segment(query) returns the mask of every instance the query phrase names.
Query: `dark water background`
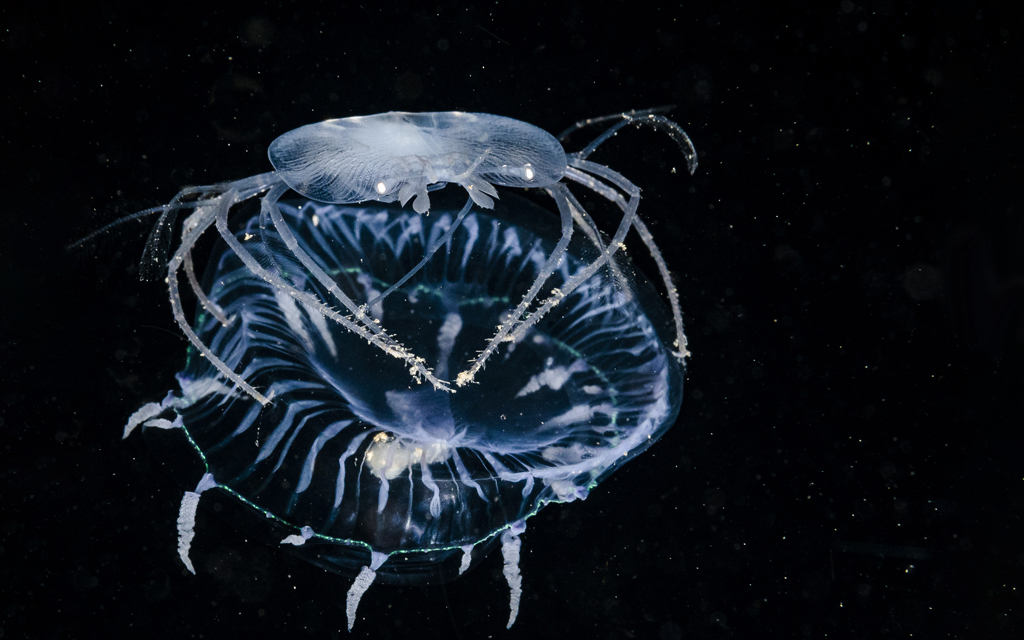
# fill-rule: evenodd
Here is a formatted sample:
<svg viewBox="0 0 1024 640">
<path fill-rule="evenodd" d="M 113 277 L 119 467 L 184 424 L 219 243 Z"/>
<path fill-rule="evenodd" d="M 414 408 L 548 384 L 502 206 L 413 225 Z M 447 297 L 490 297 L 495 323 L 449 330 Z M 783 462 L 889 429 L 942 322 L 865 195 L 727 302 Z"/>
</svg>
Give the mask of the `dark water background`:
<svg viewBox="0 0 1024 640">
<path fill-rule="evenodd" d="M 843 1 L 790 6 L 742 3 L 647 7 L 639 3 L 459 3 L 212 6 L 77 4 L 0 10 L 0 159 L 4 198 L 0 239 L 0 638 L 345 638 L 344 596 L 350 582 L 250 540 L 203 503 L 192 553 L 199 575 L 188 575 L 176 557 L 175 520 L 182 487 L 152 462 L 140 438 L 120 440 L 123 423 L 140 404 L 163 397 L 185 356 L 161 283 L 139 282 L 136 269 L 147 227 L 130 224 L 84 253 L 66 254 L 61 246 L 117 216 L 167 201 L 180 188 L 268 171 L 265 148 L 278 134 L 311 121 L 392 110 L 469 110 L 516 117 L 556 133 L 579 118 L 670 103 L 700 152 L 700 169 L 691 179 L 672 143 L 650 132 L 628 132 L 593 158 L 622 170 L 645 190 L 641 209 L 678 278 L 692 352 L 681 417 L 663 440 L 580 503 L 550 508 L 531 521 L 523 540 L 524 599 L 516 626 L 505 632 L 508 595 L 497 553 L 468 576 L 441 588 L 371 587 L 352 637 L 415 638 L 1012 638 L 1024 633 L 1024 207 L 1023 14 L 971 2 Z"/>
</svg>

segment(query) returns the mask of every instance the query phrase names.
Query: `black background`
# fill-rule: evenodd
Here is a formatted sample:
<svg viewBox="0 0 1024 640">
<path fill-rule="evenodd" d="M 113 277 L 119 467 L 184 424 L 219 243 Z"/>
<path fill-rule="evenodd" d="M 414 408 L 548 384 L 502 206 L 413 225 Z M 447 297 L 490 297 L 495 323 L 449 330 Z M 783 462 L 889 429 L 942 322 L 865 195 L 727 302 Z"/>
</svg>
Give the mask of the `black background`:
<svg viewBox="0 0 1024 640">
<path fill-rule="evenodd" d="M 203 503 L 192 553 L 199 575 L 188 575 L 176 557 L 175 520 L 182 487 L 152 462 L 140 438 L 119 439 L 128 414 L 169 390 L 185 354 L 161 283 L 139 282 L 136 269 L 147 226 L 130 223 L 83 252 L 65 253 L 62 245 L 121 215 L 166 201 L 180 188 L 269 171 L 265 148 L 277 135 L 310 121 L 393 110 L 469 110 L 516 117 L 556 133 L 578 119 L 670 103 L 700 152 L 699 172 L 690 178 L 670 141 L 650 132 L 629 130 L 594 155 L 645 189 L 641 208 L 678 278 L 692 355 L 680 421 L 661 441 L 580 503 L 549 508 L 530 521 L 523 542 L 524 599 L 517 624 L 506 632 L 508 594 L 497 553 L 466 577 L 440 588 L 371 587 L 352 637 L 483 638 L 1020 637 L 1024 586 L 1024 223 L 1022 219 L 1022 15 L 971 2 L 830 1 L 805 5 L 722 3 L 649 7 L 639 3 L 346 3 L 264 5 L 92 4 L 1 11 L 0 179 L 4 180 L 0 247 L 0 636 L 20 638 L 147 637 L 192 638 L 345 637 L 344 595 L 351 583 L 247 538 Z"/>
</svg>

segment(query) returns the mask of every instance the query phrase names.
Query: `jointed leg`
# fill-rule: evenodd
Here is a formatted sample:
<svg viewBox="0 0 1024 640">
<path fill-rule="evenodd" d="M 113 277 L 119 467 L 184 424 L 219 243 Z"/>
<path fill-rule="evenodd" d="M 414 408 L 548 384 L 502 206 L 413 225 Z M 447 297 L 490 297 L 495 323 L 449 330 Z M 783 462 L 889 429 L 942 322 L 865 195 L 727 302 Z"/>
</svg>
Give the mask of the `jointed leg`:
<svg viewBox="0 0 1024 640">
<path fill-rule="evenodd" d="M 670 274 L 665 261 L 651 234 L 639 216 L 634 215 L 632 224 L 649 250 L 656 263 L 666 288 L 673 316 L 676 333 L 676 340 L 674 345 L 677 350 L 676 356 L 681 359 L 686 357 L 689 353 L 686 348 L 686 339 L 683 329 L 681 311 L 678 298 L 678 293 L 671 280 Z M 620 174 L 602 165 L 588 161 L 574 158 L 572 162 L 574 166 L 601 177 L 627 192 L 637 187 Z M 599 193 L 607 197 L 625 210 L 627 205 L 617 193 L 613 198 L 606 190 L 599 187 L 591 186 Z M 594 183 L 601 184 L 598 180 Z"/>
<path fill-rule="evenodd" d="M 618 185 L 630 195 L 626 202 L 622 219 L 606 250 L 595 260 L 568 279 L 560 288 L 553 290 L 553 294 L 535 311 L 527 318 L 513 327 L 509 326 L 504 339 L 515 343 L 525 337 L 526 333 L 550 311 L 584 282 L 610 261 L 615 253 L 621 246 L 635 218 L 640 196 L 639 189 L 623 177 L 619 176 L 624 184 Z M 564 185 L 558 183 L 550 189 L 567 190 Z M 568 207 L 568 197 L 561 193 L 566 202 L 564 206 Z M 555 197 L 561 209 L 563 205 L 561 200 Z M 486 351 L 480 356 L 489 355 Z M 478 358 L 474 365 L 481 360 Z"/>
<path fill-rule="evenodd" d="M 625 212 L 626 201 L 619 192 L 590 175 L 569 166 L 564 176 L 587 187 L 615 203 Z M 566 189 L 567 194 L 573 207 L 574 217 L 597 248 L 602 253 L 607 251 L 606 247 L 594 220 L 586 211 L 573 194 Z M 614 277 L 624 292 L 628 292 L 626 281 L 617 264 L 614 260 L 609 260 L 608 264 Z"/>
<path fill-rule="evenodd" d="M 360 312 L 358 306 L 340 290 L 330 277 L 299 247 L 297 240 L 284 222 L 277 205 L 277 199 L 289 188 L 283 182 L 274 186 L 264 198 L 262 206 L 269 207 L 269 213 L 284 243 L 298 260 L 351 311 L 365 324 L 358 324 L 341 315 L 323 301 L 307 292 L 301 291 L 277 275 L 266 270 L 237 239 L 227 226 L 227 209 L 218 208 L 216 224 L 221 236 L 233 251 L 253 274 L 285 293 L 360 336 L 390 355 L 405 360 L 414 376 L 424 376 L 436 389 L 451 390 L 448 385 L 434 376 L 426 367 L 423 359 L 413 354 L 387 334 L 375 323 Z"/>
<path fill-rule="evenodd" d="M 149 235 L 140 264 L 141 276 L 143 280 L 151 280 L 159 278 L 164 272 L 170 247 L 178 210 L 197 207 L 195 202 L 181 202 L 186 197 L 196 195 L 200 196 L 219 192 L 219 186 L 200 186 L 187 188 L 177 193 L 168 204 L 162 207 L 163 212 Z"/>
<path fill-rule="evenodd" d="M 634 110 L 598 117 L 585 119 L 577 122 L 566 129 L 557 137 L 559 141 L 564 144 L 569 136 L 576 131 L 589 127 L 615 120 L 626 118 L 639 118 L 651 114 L 661 114 L 671 112 L 675 107 L 675 105 L 668 105 L 664 106 L 640 110 Z"/>
<path fill-rule="evenodd" d="M 233 321 L 234 317 L 228 318 L 222 308 L 217 304 L 209 299 L 203 291 L 196 277 L 190 250 L 184 254 L 183 265 L 190 285 L 200 304 L 224 326 L 226 327 Z"/>
<path fill-rule="evenodd" d="M 620 122 L 611 127 L 580 151 L 570 155 L 580 160 L 585 160 L 602 144 L 628 124 L 639 126 L 648 126 L 667 135 L 676 142 L 682 151 L 687 162 L 687 169 L 691 175 L 695 172 L 697 165 L 697 154 L 691 140 L 684 130 L 675 122 L 656 112 L 669 111 L 673 107 L 664 107 L 637 112 L 631 112 L 582 121 L 566 130 L 559 139 L 563 139 L 575 130 L 598 123 L 621 118 Z"/>
<path fill-rule="evenodd" d="M 513 311 L 500 325 L 497 333 L 488 343 L 483 351 L 474 359 L 469 368 L 457 375 L 456 384 L 461 387 L 472 381 L 477 373 L 502 342 L 517 339 L 513 335 L 520 320 L 533 302 L 541 288 L 554 271 L 566 252 L 573 230 L 573 218 L 570 205 L 565 193 L 566 187 L 560 183 L 556 183 L 548 189 L 558 206 L 561 218 L 561 238 L 539 272 L 533 284 Z M 559 296 L 558 289 L 553 294 Z"/>
<path fill-rule="evenodd" d="M 363 305 L 361 309 L 367 309 L 372 307 L 405 283 L 429 261 L 440 247 L 447 243 L 466 216 L 471 209 L 473 203 L 473 199 L 469 198 L 464 206 L 453 220 L 448 229 L 443 235 L 430 245 L 421 261 L 408 272 L 400 279 L 385 291 Z"/>
<path fill-rule="evenodd" d="M 223 375 L 263 405 L 268 404 L 270 400 L 261 394 L 233 371 L 204 344 L 195 333 L 186 318 L 181 303 L 180 293 L 178 287 L 177 272 L 197 240 L 214 222 L 215 214 L 210 205 L 206 207 L 198 207 L 186 223 L 181 243 L 168 265 L 167 280 L 170 300 L 174 317 L 183 332 L 197 350 Z M 235 200 L 235 194 L 230 192 L 219 196 L 224 200 L 216 204 L 217 208 L 229 209 Z"/>
</svg>

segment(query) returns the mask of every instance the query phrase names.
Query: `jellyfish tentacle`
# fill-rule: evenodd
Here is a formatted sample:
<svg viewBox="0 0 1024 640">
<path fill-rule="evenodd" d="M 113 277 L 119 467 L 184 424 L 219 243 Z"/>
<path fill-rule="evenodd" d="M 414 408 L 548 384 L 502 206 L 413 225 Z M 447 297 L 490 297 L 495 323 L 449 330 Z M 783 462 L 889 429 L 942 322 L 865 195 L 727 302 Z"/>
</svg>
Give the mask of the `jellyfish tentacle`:
<svg viewBox="0 0 1024 640">
<path fill-rule="evenodd" d="M 471 382 L 490 356 L 496 351 L 498 346 L 508 338 L 538 294 L 541 288 L 557 267 L 567 250 L 573 231 L 573 216 L 568 198 L 564 196 L 565 186 L 556 182 L 547 189 L 555 200 L 559 210 L 561 219 L 561 238 L 539 272 L 530 288 L 510 315 L 502 322 L 494 336 L 466 370 L 457 375 L 456 384 L 461 387 Z M 556 191 L 561 197 L 555 196 Z"/>
</svg>

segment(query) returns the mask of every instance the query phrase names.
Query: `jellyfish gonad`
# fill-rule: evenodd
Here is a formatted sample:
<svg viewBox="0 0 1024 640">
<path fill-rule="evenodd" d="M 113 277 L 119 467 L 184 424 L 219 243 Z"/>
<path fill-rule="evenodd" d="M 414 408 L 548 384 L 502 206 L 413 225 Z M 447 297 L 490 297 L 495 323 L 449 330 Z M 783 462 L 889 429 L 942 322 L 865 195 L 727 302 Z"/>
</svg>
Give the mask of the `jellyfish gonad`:
<svg viewBox="0 0 1024 640">
<path fill-rule="evenodd" d="M 228 183 L 182 190 L 169 204 L 142 213 L 161 213 L 143 255 L 143 272 L 165 273 L 175 320 L 191 342 L 177 391 L 138 410 L 125 427 L 125 437 L 140 424 L 152 448 L 161 448 L 169 437 L 185 443 L 204 471 L 183 497 L 178 520 L 179 554 L 189 570 L 196 509 L 203 491 L 218 490 L 286 533 L 281 543 L 307 560 L 354 578 L 346 604 L 350 630 L 363 592 L 375 581 L 404 584 L 443 582 L 464 573 L 500 543 L 511 594 L 510 627 L 517 615 L 521 589 L 519 550 L 526 520 L 547 504 L 584 498 L 601 480 L 655 442 L 675 421 L 681 402 L 686 340 L 676 291 L 655 240 L 638 215 L 639 189 L 621 174 L 587 158 L 626 125 L 653 126 L 679 144 L 691 174 L 697 157 L 683 129 L 657 112 L 636 112 L 579 122 L 561 136 L 593 125 L 609 127 L 584 149 L 567 155 L 558 139 L 527 123 L 485 113 L 386 113 L 327 121 L 285 133 L 268 150 L 275 171 Z M 607 236 L 567 186 L 581 184 L 622 214 L 617 227 Z M 633 229 L 654 258 L 664 289 L 660 295 L 620 250 Z M 212 225 L 220 235 L 201 283 L 191 257 L 197 241 Z M 177 282 L 182 269 L 196 297 L 195 322 L 188 323 Z M 558 216 L 509 190 L 529 187 L 549 194 Z M 168 258 L 177 212 L 190 209 L 174 253 Z M 246 220 L 232 210 L 249 199 L 260 199 L 260 210 Z M 449 184 L 464 188 L 463 202 Z"/>
</svg>

